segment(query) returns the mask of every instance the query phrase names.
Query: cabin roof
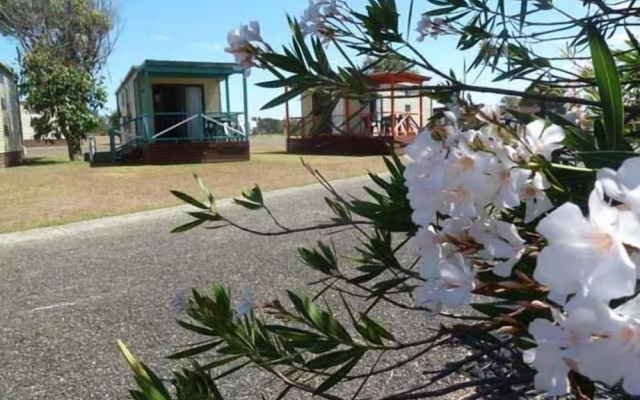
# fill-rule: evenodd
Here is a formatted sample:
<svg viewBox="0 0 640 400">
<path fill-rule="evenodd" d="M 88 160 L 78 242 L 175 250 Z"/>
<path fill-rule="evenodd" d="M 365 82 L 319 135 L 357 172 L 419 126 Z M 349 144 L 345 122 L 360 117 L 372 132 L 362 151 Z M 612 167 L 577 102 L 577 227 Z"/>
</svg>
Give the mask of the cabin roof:
<svg viewBox="0 0 640 400">
<path fill-rule="evenodd" d="M 225 78 L 231 75 L 244 72 L 244 68 L 237 64 L 233 63 L 205 62 L 171 61 L 169 60 L 146 60 L 138 66 L 133 66 L 129 71 L 115 93 L 119 93 L 123 86 L 138 75 L 146 73 L 150 76 L 177 77 Z"/>
<path fill-rule="evenodd" d="M 426 76 L 411 72 L 378 72 L 367 75 L 377 84 L 384 84 L 407 83 L 412 83 L 416 84 L 431 80 L 431 78 Z"/>
</svg>

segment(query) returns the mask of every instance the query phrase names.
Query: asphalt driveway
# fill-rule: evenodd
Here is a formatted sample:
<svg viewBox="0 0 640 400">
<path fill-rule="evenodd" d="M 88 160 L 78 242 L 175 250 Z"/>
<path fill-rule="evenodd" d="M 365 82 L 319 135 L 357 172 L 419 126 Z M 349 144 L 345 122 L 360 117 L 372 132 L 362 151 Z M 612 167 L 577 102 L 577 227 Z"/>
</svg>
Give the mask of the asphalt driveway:
<svg viewBox="0 0 640 400">
<path fill-rule="evenodd" d="M 252 286 L 257 300 L 284 299 L 284 289 L 301 288 L 318 276 L 301 265 L 296 256 L 296 247 L 315 242 L 324 232 L 314 232 L 285 237 L 265 238 L 252 236 L 233 230 L 208 231 L 200 229 L 184 234 L 172 235 L 168 231 L 187 220 L 175 209 L 48 229 L 33 233 L 0 236 L 0 400 L 56 399 L 126 399 L 133 383 L 127 368 L 117 351 L 116 340 L 123 339 L 142 360 L 166 373 L 167 364 L 163 357 L 193 339 L 174 323 L 178 315 L 174 301 L 192 287 L 205 288 L 213 282 L 222 282 L 231 286 L 238 296 L 244 286 Z M 322 199 L 323 190 L 313 187 L 280 192 L 269 196 L 269 202 L 288 225 L 297 226 L 324 220 L 329 215 Z M 384 380 L 374 382 L 367 392 L 371 394 L 400 388 L 410 381 L 420 381 L 422 369 L 432 369 L 444 359 L 458 355 L 452 348 L 449 354 L 437 353 Z M 257 399 L 257 390 L 274 391 L 279 387 L 260 374 L 244 372 L 222 386 L 229 399 Z M 395 310 L 383 310 L 380 315 L 388 324 L 395 324 L 407 339 L 424 337 L 428 323 L 421 315 L 406 315 Z M 241 222 L 266 229 L 271 225 L 263 215 L 224 208 Z M 340 248 L 349 248 L 357 243 L 352 233 L 346 232 L 333 237 Z M 363 179 L 352 179 L 337 185 L 342 191 L 359 194 Z M 300 394 L 291 398 L 308 398 Z"/>
</svg>

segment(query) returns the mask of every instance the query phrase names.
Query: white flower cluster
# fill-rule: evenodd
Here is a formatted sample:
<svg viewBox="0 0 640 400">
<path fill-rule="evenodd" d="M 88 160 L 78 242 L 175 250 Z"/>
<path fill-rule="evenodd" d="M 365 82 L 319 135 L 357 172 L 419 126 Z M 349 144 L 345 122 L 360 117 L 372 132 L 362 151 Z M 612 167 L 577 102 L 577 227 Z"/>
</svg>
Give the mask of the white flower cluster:
<svg viewBox="0 0 640 400">
<path fill-rule="evenodd" d="M 301 31 L 304 36 L 309 35 L 314 35 L 320 38 L 324 44 L 328 43 L 333 35 L 331 33 L 332 29 L 328 26 L 326 22 L 328 18 L 342 16 L 338 6 L 339 4 L 337 0 L 309 0 L 309 7 L 305 10 L 300 22 Z"/>
<path fill-rule="evenodd" d="M 475 286 L 475 277 L 478 270 L 492 269 L 494 274 L 505 277 L 510 276 L 512 269 L 526 250 L 524 243 L 514 225 L 498 220 L 500 210 L 512 209 L 525 202 L 525 222 L 529 223 L 553 207 L 545 192 L 549 184 L 543 175 L 525 167 L 535 154 L 550 159 L 553 152 L 564 138 L 564 132 L 557 126 L 545 126 L 544 121 L 535 121 L 521 129 L 507 130 L 497 124 L 501 114 L 498 108 L 485 107 L 476 117 L 488 124 L 479 130 L 459 131 L 454 114 L 448 113 L 451 125 L 433 132 L 423 131 L 407 149 L 408 164 L 405 175 L 409 201 L 414 211 L 412 218 L 420 228 L 417 238 L 422 258 L 421 275 L 425 283 L 417 289 L 415 298 L 418 305 L 436 311 L 443 305 L 462 305 L 468 301 Z"/>
<path fill-rule="evenodd" d="M 224 51 L 231 54 L 235 57 L 236 62 L 245 68 L 245 74 L 249 75 L 251 67 L 255 66 L 255 57 L 257 53 L 257 44 L 266 44 L 261 36 L 259 23 L 256 21 L 252 21 L 247 25 L 242 25 L 238 30 L 230 31 L 227 38 L 228 44 Z"/>
<path fill-rule="evenodd" d="M 432 37 L 436 37 L 444 32 L 444 28 L 446 25 L 446 20 L 443 18 L 436 18 L 432 20 L 428 15 L 424 15 L 418 22 L 417 27 L 417 31 L 419 35 L 417 39 L 418 42 L 422 42 L 427 36 Z"/>
<path fill-rule="evenodd" d="M 571 369 L 592 380 L 612 385 L 622 381 L 624 389 L 631 394 L 640 395 L 640 299 L 636 297 L 612 310 L 609 305 L 612 300 L 620 300 L 634 295 L 638 277 L 637 262 L 640 242 L 640 158 L 633 158 L 625 161 L 617 172 L 606 168 L 599 171 L 595 185 L 589 199 L 589 215 L 587 219 L 576 204 L 567 203 L 557 208 L 540 222 L 537 229 L 549 243 L 539 255 L 533 278 L 550 288 L 549 298 L 564 308 L 564 312 L 555 311 L 553 322 L 545 319 L 537 319 L 528 327 L 538 347 L 526 354 L 525 359 L 534 365 L 538 372 L 535 379 L 536 387 L 548 391 L 549 395 L 563 395 L 567 393 L 567 374 Z"/>
</svg>

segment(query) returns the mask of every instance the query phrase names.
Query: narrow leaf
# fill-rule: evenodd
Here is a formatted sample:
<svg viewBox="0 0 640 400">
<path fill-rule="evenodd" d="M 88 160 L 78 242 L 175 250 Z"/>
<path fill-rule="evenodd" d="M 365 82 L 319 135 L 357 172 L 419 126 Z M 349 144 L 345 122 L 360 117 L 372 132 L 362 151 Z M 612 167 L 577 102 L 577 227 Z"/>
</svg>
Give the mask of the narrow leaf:
<svg viewBox="0 0 640 400">
<path fill-rule="evenodd" d="M 173 229 L 170 233 L 182 233 L 193 229 L 207 222 L 207 219 L 198 219 L 191 222 L 185 224 Z"/>
<path fill-rule="evenodd" d="M 624 110 L 620 80 L 619 74 L 612 54 L 601 34 L 595 26 L 589 25 L 587 31 L 595 75 L 598 87 L 604 122 L 604 133 L 606 144 L 606 148 L 600 148 L 603 150 L 617 150 L 621 149 L 623 140 Z"/>
<path fill-rule="evenodd" d="M 209 207 L 185 193 L 178 191 L 174 190 L 170 190 L 171 194 L 178 198 L 184 202 L 194 206 L 201 209 L 207 210 L 210 208 Z"/>
</svg>

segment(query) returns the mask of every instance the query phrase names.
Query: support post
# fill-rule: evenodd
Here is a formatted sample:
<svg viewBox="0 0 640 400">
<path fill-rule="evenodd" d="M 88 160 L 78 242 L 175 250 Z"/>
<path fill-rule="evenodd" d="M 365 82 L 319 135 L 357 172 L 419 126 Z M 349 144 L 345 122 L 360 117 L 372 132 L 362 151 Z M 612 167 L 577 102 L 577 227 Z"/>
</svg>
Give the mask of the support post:
<svg viewBox="0 0 640 400">
<path fill-rule="evenodd" d="M 116 154 L 115 135 L 116 133 L 114 128 L 113 128 L 109 130 L 109 137 L 110 153 L 111 161 L 114 162 L 116 161 Z"/>
<path fill-rule="evenodd" d="M 349 134 L 350 132 L 351 115 L 350 114 L 350 103 L 349 98 L 344 97 L 346 98 L 343 98 L 344 104 L 345 124 L 345 130 L 346 134 Z"/>
<path fill-rule="evenodd" d="M 391 131 L 392 145 L 393 145 L 395 133 L 395 125 L 396 121 L 395 110 L 395 94 L 394 81 L 392 80 L 390 85 L 391 93 L 390 97 L 391 101 Z"/>
<path fill-rule="evenodd" d="M 289 124 L 290 116 L 289 103 L 288 99 L 285 103 L 285 120 L 284 122 L 285 136 L 288 141 L 290 134 L 290 128 Z M 285 93 L 289 92 L 289 87 L 285 85 Z"/>
<path fill-rule="evenodd" d="M 244 111 L 244 116 L 245 136 L 246 140 L 249 140 L 250 128 L 248 110 L 248 90 L 247 79 L 245 75 L 243 73 L 243 89 Z"/>
<path fill-rule="evenodd" d="M 144 118 L 147 122 L 148 129 L 147 130 L 147 141 L 151 142 L 156 140 L 152 139 L 155 134 L 153 112 L 153 96 L 151 84 L 148 70 L 145 67 L 144 74 L 145 100 L 146 105 L 145 108 Z"/>
<path fill-rule="evenodd" d="M 231 118 L 231 117 L 230 95 L 229 78 L 228 76 L 227 76 L 225 79 L 225 86 L 226 106 L 226 111 L 229 115 L 226 117 Z"/>
<path fill-rule="evenodd" d="M 424 116 L 423 107 L 424 109 L 423 100 L 422 87 L 423 83 L 421 82 L 419 86 L 420 86 L 419 93 L 419 100 L 420 124 L 418 129 L 421 130 L 424 126 Z"/>
</svg>

